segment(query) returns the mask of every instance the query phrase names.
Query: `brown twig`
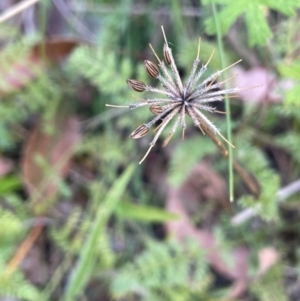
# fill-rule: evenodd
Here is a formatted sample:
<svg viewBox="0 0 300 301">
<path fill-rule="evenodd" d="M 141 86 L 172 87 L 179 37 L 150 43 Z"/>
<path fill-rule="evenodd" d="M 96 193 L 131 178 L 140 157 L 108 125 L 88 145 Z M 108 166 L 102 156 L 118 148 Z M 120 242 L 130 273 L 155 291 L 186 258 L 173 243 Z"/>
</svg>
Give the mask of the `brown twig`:
<svg viewBox="0 0 300 301">
<path fill-rule="evenodd" d="M 39 224 L 34 227 L 26 238 L 20 246 L 13 258 L 10 261 L 8 265 L 6 270 L 6 274 L 12 274 L 17 268 L 26 256 L 30 250 L 34 243 L 40 235 L 43 229 L 44 225 L 40 224 Z"/>
<path fill-rule="evenodd" d="M 17 14 L 20 13 L 28 8 L 33 5 L 40 1 L 41 0 L 25 0 L 23 1 L 18 3 L 9 8 L 1 14 L 0 15 L 0 23 L 1 23 L 11 18 Z"/>
<path fill-rule="evenodd" d="M 233 166 L 235 171 L 236 171 L 247 186 L 250 191 L 255 197 L 259 197 L 259 188 L 257 184 L 251 177 L 249 173 L 241 166 L 239 162 L 234 159 L 233 162 Z M 210 129 L 206 128 L 204 130 L 207 135 L 209 136 L 219 149 L 223 156 L 227 158 L 228 156 L 228 151 L 222 143 L 214 133 L 212 133 Z"/>
</svg>

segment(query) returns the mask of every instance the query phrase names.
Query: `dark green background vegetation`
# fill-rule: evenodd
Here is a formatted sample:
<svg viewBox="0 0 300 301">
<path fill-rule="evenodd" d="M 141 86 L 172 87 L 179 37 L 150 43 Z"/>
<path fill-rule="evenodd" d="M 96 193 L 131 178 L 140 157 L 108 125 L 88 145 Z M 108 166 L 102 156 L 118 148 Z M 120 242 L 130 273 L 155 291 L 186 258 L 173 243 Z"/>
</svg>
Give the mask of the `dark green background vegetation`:
<svg viewBox="0 0 300 301">
<path fill-rule="evenodd" d="M 300 2 L 296 0 L 244 0 L 166 1 L 44 0 L 0 24 L 0 300 L 58 300 L 187 301 L 191 300 L 210 301 L 224 300 L 265 301 L 300 300 L 300 151 Z M 153 116 L 147 108 L 136 110 L 107 108 L 105 104 L 127 105 L 137 101 L 131 94 L 137 95 L 126 84 L 127 78 L 136 78 L 154 86 L 158 83 L 147 76 L 142 62 L 146 59 L 157 62 L 147 43 L 152 44 L 161 58 L 164 42 L 160 25 L 163 25 L 182 77 L 187 78 L 197 53 L 198 37 L 202 37 L 200 58 L 205 64 L 212 51 L 217 49 L 206 74 L 210 74 L 241 59 L 239 77 L 250 87 L 256 85 L 258 77 L 263 85 L 231 100 L 230 124 L 223 115 L 209 116 L 226 137 L 226 127 L 231 126 L 234 146 L 233 156 L 259 188 L 259 197 L 254 197 L 236 173 L 233 180 L 228 178 L 228 160 L 219 153 L 217 147 L 190 122 L 183 142 L 178 131 L 166 148 L 160 139 L 142 166 L 137 164 L 147 149 L 153 133 L 137 141 L 127 138 L 133 130 Z M 1 5 L 2 12 L 19 2 L 6 0 Z M 234 202 L 229 203 L 229 183 L 234 186 Z M 263 89 L 264 94 L 258 98 L 254 94 L 256 89 Z M 223 102 L 217 109 L 224 110 Z"/>
</svg>

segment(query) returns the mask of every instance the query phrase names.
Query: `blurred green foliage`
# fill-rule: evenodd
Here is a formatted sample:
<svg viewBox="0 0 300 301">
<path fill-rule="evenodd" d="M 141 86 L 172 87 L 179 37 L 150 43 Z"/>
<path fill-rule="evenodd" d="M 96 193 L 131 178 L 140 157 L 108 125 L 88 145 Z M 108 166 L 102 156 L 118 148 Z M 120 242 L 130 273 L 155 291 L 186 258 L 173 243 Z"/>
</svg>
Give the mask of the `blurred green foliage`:
<svg viewBox="0 0 300 301">
<path fill-rule="evenodd" d="M 194 166 L 201 160 L 209 160 L 220 174 L 227 178 L 226 160 L 220 156 L 212 142 L 189 124 L 186 140 L 181 142 L 178 132 L 165 150 L 158 144 L 143 166 L 135 166 L 148 146 L 148 137 L 138 141 L 128 140 L 128 135 L 139 125 L 149 120 L 151 114 L 148 110 L 132 111 L 106 108 L 105 104 L 127 105 L 136 101 L 126 83 L 126 79 L 135 78 L 152 84 L 143 67 L 143 59 L 155 59 L 147 44 L 151 42 L 161 58 L 163 41 L 159 25 L 163 24 L 183 77 L 187 75 L 196 56 L 198 37 L 202 36 L 200 59 L 205 63 L 215 47 L 219 53 L 211 10 L 211 1 L 171 1 L 169 5 L 162 1 L 123 1 L 115 2 L 98 0 L 94 1 L 78 1 L 69 15 L 63 16 L 72 25 L 62 26 L 61 31 L 79 35 L 80 43 L 66 60 L 39 66 L 30 56 L 32 48 L 37 42 L 42 45 L 48 41 L 47 32 L 54 26 L 50 16 L 59 1 L 42 1 L 41 10 L 36 12 L 40 23 L 34 36 L 25 33 L 14 23 L 0 24 L 1 49 L 0 54 L 0 158 L 10 158 L 14 163 L 10 171 L 0 178 L 0 297 L 14 297 L 20 300 L 101 300 L 156 300 L 167 301 L 204 300 L 211 301 L 226 300 L 231 287 L 229 282 L 224 287 L 221 272 L 210 269 L 211 263 L 195 239 L 189 239 L 185 242 L 168 237 L 164 228 L 167 223 L 182 218 L 165 209 L 166 190 L 179 188 L 187 179 Z M 232 214 L 226 211 L 214 213 L 218 205 L 213 203 L 211 209 L 216 218 L 213 223 L 202 214 L 194 228 L 207 224 L 212 227 L 220 255 L 229 265 L 235 246 L 247 246 L 249 251 L 248 288 L 243 300 L 296 300 L 283 284 L 286 277 L 285 265 L 299 267 L 300 259 L 295 248 L 300 243 L 299 202 L 296 196 L 279 204 L 276 195 L 281 187 L 298 179 L 300 174 L 299 139 L 300 122 L 299 103 L 300 62 L 297 42 L 293 29 L 299 22 L 299 1 L 287 0 L 231 1 L 215 0 L 224 39 L 233 26 L 240 30 L 235 38 L 245 48 L 244 41 L 256 48 L 247 48 L 248 53 L 256 55 L 261 65 L 275 74 L 278 82 L 290 81 L 291 87 L 279 92 L 281 102 L 273 103 L 232 100 L 232 120 L 235 149 L 234 156 L 245 168 L 260 186 L 260 196 L 256 198 L 249 194 L 240 179 L 236 176 L 234 212 L 252 208 L 256 214 L 254 218 L 234 227 L 230 221 Z M 56 116 L 66 119 L 70 116 L 77 116 L 80 121 L 81 140 L 76 146 L 67 174 L 63 176 L 48 162 L 34 154 L 42 171 L 56 180 L 57 192 L 49 197 L 44 195 L 44 205 L 37 210 L 24 175 L 24 152 L 31 133 L 39 123 L 43 133 L 52 136 L 63 130 L 54 121 Z M 9 264 L 30 232 L 44 217 L 43 236 L 36 243 L 41 259 L 33 259 L 34 255 L 28 254 L 30 268 L 26 270 L 21 264 L 10 274 Z M 258 275 L 258 255 L 261 248 L 275 247 L 281 257 L 275 265 L 263 275 Z M 240 56 L 226 41 L 224 54 L 231 62 Z M 25 83 L 20 80 L 20 66 L 33 73 Z M 207 73 L 220 68 L 220 57 L 216 54 Z M 225 132 L 226 119 L 212 116 L 213 121 Z M 188 217 L 192 221 L 203 208 Z M 47 275 L 39 283 L 39 273 Z"/>
</svg>

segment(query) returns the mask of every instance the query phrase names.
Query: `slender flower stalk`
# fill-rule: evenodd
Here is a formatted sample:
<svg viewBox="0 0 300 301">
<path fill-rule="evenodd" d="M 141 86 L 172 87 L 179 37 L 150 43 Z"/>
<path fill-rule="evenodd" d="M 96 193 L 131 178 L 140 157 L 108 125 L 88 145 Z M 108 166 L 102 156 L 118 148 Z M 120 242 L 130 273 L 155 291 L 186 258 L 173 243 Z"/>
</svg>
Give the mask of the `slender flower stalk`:
<svg viewBox="0 0 300 301">
<path fill-rule="evenodd" d="M 147 73 L 152 77 L 157 79 L 162 83 L 162 88 L 151 87 L 140 81 L 135 79 L 127 79 L 128 86 L 137 92 L 151 92 L 163 95 L 160 98 L 142 99 L 138 102 L 125 106 L 105 105 L 112 107 L 126 107 L 132 109 L 148 106 L 151 112 L 156 115 L 152 120 L 140 126 L 130 134 L 130 138 L 137 139 L 144 137 L 148 133 L 150 128 L 160 121 L 161 122 L 152 141 L 148 150 L 139 163 L 141 164 L 155 145 L 160 135 L 166 126 L 170 123 L 174 117 L 175 120 L 171 130 L 162 146 L 166 146 L 177 129 L 180 124 L 181 126 L 183 140 L 186 126 L 185 116 L 189 116 L 197 127 L 201 130 L 203 134 L 207 134 L 212 138 L 214 134 L 219 136 L 228 144 L 232 147 L 234 147 L 231 143 L 224 138 L 217 127 L 209 120 L 203 112 L 216 113 L 225 113 L 216 110 L 210 103 L 217 101 L 222 101 L 227 94 L 235 98 L 239 92 L 247 88 L 235 88 L 223 89 L 222 85 L 225 81 L 217 83 L 217 79 L 222 73 L 241 61 L 240 60 L 226 68 L 216 72 L 201 82 L 199 82 L 215 52 L 213 51 L 208 61 L 199 68 L 200 62 L 199 56 L 200 54 L 200 39 L 199 39 L 197 56 L 186 84 L 183 84 L 173 57 L 172 51 L 168 44 L 163 27 L 162 30 L 165 42 L 163 49 L 164 61 L 160 60 L 150 43 L 150 46 L 158 61 L 158 65 L 148 60 L 144 62 Z"/>
</svg>

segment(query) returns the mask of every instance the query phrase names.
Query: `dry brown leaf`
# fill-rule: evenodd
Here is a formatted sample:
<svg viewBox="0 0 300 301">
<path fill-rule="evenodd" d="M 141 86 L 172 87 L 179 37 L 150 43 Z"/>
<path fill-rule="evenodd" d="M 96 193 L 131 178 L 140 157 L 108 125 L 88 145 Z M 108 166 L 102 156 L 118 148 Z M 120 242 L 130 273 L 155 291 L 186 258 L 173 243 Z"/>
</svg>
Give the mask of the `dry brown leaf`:
<svg viewBox="0 0 300 301">
<path fill-rule="evenodd" d="M 34 46 L 31 53 L 33 58 L 39 60 L 44 58 L 53 62 L 57 62 L 67 57 L 78 45 L 82 43 L 80 40 L 60 37 L 56 37 L 48 40 L 44 43 L 39 43 Z"/>
<path fill-rule="evenodd" d="M 79 122 L 73 117 L 68 117 L 61 121 L 54 121 L 56 128 L 56 135 L 50 135 L 43 132 L 40 124 L 37 124 L 26 143 L 24 149 L 22 163 L 22 176 L 27 190 L 34 202 L 45 200 L 55 195 L 57 188 L 56 180 L 46 175 L 44 170 L 37 164 L 36 159 L 37 155 L 41 156 L 46 163 L 54 170 L 57 175 L 64 177 L 68 171 L 75 146 L 79 143 L 81 135 L 80 136 Z"/>
<path fill-rule="evenodd" d="M 275 74 L 263 67 L 254 67 L 249 70 L 245 70 L 239 66 L 235 66 L 233 72 L 239 75 L 235 79 L 235 85 L 239 87 L 262 86 L 251 89 L 247 89 L 239 92 L 240 97 L 245 101 L 257 103 L 264 102 L 279 102 L 283 99 L 276 91 L 278 84 L 278 80 Z"/>
<path fill-rule="evenodd" d="M 4 176 L 12 170 L 13 166 L 14 165 L 12 160 L 2 157 L 0 157 L 0 177 Z"/>
<path fill-rule="evenodd" d="M 258 275 L 261 275 L 267 272 L 272 266 L 278 262 L 280 257 L 279 254 L 275 248 L 271 247 L 267 247 L 260 250 L 258 255 L 259 263 Z"/>
<path fill-rule="evenodd" d="M 232 265 L 229 265 L 223 258 L 213 232 L 211 229 L 199 229 L 194 226 L 189 216 L 186 206 L 187 198 L 189 202 L 197 202 L 197 199 L 191 200 L 194 198 L 205 195 L 210 197 L 215 196 L 223 206 L 227 205 L 220 195 L 224 194 L 223 198 L 227 198 L 226 188 L 218 190 L 217 185 L 214 190 L 209 184 L 210 175 L 214 173 L 207 163 L 202 163 L 195 167 L 186 183 L 178 188 L 169 187 L 167 193 L 167 210 L 180 216 L 177 221 L 171 221 L 166 223 L 166 228 L 168 233 L 177 239 L 182 242 L 191 237 L 198 241 L 200 248 L 206 252 L 208 261 L 215 270 L 234 281 L 232 288 L 228 295 L 232 299 L 240 297 L 244 292 L 247 287 L 248 277 L 247 270 L 248 266 L 249 252 L 246 247 L 238 247 L 232 250 Z M 208 182 L 203 186 L 203 179 L 207 179 Z"/>
<path fill-rule="evenodd" d="M 74 48 L 80 44 L 80 41 L 75 39 L 57 38 L 46 41 L 43 43 L 39 43 L 33 46 L 31 51 L 28 56 L 19 60 L 17 59 L 8 66 L 4 68 L 0 68 L 0 76 L 1 80 L 0 91 L 0 96 L 5 96 L 20 89 L 24 87 L 33 80 L 35 79 L 40 72 L 44 71 L 47 65 L 47 62 L 51 62 L 56 63 L 60 61 L 71 53 Z"/>
</svg>

